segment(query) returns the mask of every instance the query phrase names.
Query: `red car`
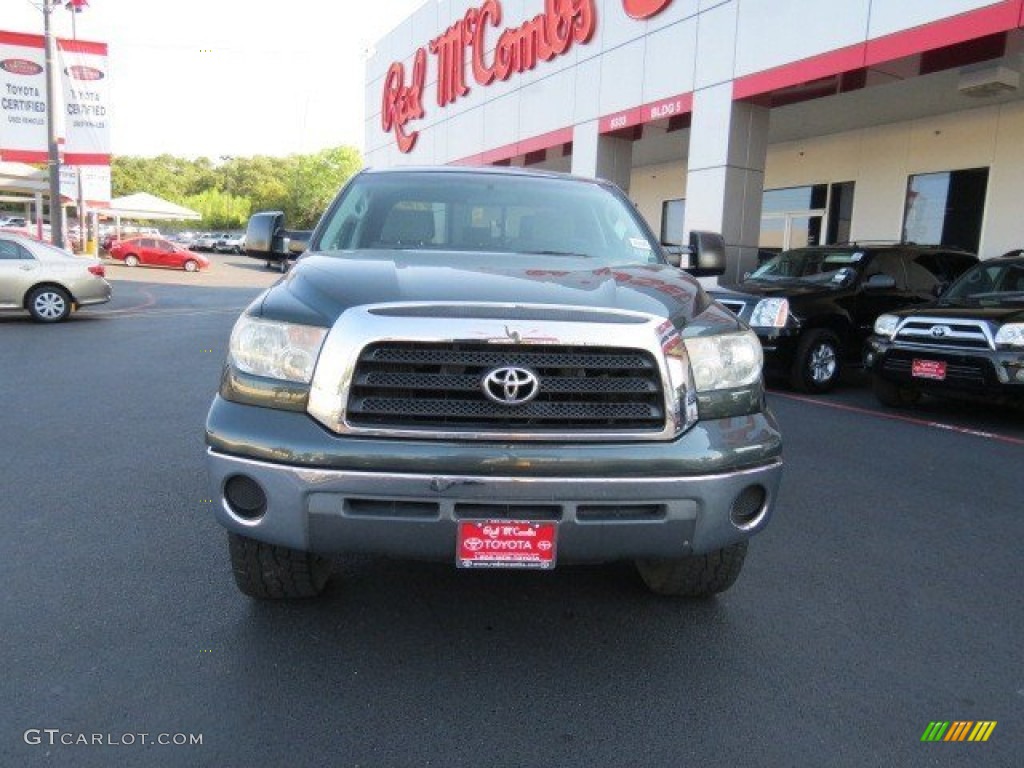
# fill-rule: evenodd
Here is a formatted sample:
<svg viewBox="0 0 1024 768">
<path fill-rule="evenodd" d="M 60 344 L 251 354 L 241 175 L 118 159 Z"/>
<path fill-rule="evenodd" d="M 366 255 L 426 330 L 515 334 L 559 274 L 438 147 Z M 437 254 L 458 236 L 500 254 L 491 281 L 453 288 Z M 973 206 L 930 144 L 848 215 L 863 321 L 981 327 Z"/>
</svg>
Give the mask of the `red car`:
<svg viewBox="0 0 1024 768">
<path fill-rule="evenodd" d="M 109 251 L 112 258 L 123 261 L 126 266 L 146 265 L 178 268 L 193 272 L 210 267 L 210 262 L 208 258 L 162 238 L 143 236 L 116 241 L 111 244 Z"/>
</svg>

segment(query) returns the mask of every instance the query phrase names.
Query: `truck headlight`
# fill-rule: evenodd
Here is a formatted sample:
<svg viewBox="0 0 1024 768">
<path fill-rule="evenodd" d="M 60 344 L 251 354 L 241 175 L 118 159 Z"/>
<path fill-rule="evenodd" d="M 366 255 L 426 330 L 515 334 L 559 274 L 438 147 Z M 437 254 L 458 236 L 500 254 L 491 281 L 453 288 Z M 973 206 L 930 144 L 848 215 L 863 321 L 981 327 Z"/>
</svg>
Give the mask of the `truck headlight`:
<svg viewBox="0 0 1024 768">
<path fill-rule="evenodd" d="M 264 377 L 305 384 L 310 383 L 320 350 L 327 333 L 325 328 L 264 320 L 244 315 L 237 320 L 232 332 L 229 347 L 229 362 L 242 372 Z"/>
<path fill-rule="evenodd" d="M 789 312 L 789 304 L 786 298 L 767 298 L 759 301 L 754 309 L 749 322 L 750 326 L 782 328 L 786 325 Z"/>
<path fill-rule="evenodd" d="M 997 333 L 995 337 L 995 342 L 997 346 L 1024 347 L 1024 323 L 1009 323 L 1002 326 Z"/>
<path fill-rule="evenodd" d="M 899 317 L 889 314 L 883 314 L 876 318 L 874 326 L 874 333 L 885 338 L 890 339 L 895 335 L 899 322 Z"/>
<path fill-rule="evenodd" d="M 698 392 L 739 388 L 752 385 L 760 379 L 763 361 L 762 345 L 756 335 L 750 331 L 688 338 L 684 339 L 693 373 L 695 385 Z"/>
</svg>

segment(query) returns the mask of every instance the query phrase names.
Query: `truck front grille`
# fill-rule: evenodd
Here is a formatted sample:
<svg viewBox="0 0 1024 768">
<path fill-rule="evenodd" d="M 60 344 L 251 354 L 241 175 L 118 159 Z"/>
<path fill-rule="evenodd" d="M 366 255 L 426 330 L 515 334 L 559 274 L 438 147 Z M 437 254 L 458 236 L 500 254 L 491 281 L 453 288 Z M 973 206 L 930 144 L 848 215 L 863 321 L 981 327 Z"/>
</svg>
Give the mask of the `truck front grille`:
<svg viewBox="0 0 1024 768">
<path fill-rule="evenodd" d="M 963 350 L 963 349 L 994 349 L 987 326 L 981 322 L 966 320 L 948 320 L 940 318 L 921 318 L 909 319 L 901 325 L 894 341 L 928 347 Z"/>
<path fill-rule="evenodd" d="M 353 427 L 390 429 L 518 431 L 540 433 L 551 431 L 663 430 L 666 424 L 665 401 L 658 366 L 649 351 L 634 349 L 524 344 L 387 342 L 368 345 L 359 355 L 346 409 L 346 420 Z M 485 395 L 483 381 L 490 372 L 503 367 L 526 368 L 539 379 L 538 393 L 531 401 L 517 405 L 494 402 Z"/>
</svg>

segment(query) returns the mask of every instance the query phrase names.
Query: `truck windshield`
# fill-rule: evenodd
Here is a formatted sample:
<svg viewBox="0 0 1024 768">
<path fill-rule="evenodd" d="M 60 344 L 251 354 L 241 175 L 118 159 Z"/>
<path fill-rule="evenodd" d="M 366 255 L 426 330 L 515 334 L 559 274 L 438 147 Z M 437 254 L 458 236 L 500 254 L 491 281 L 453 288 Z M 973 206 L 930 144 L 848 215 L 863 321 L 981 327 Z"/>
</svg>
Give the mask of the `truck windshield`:
<svg viewBox="0 0 1024 768">
<path fill-rule="evenodd" d="M 1010 298 L 1017 300 L 1024 296 L 1024 260 L 991 264 L 982 263 L 965 272 L 942 296 L 943 300 L 974 299 L 991 298 L 995 299 Z"/>
<path fill-rule="evenodd" d="M 771 281 L 796 280 L 822 282 L 834 280 L 839 274 L 848 275 L 863 258 L 863 254 L 857 251 L 814 248 L 812 249 L 796 249 L 782 252 L 763 264 L 750 275 L 748 280 Z"/>
<path fill-rule="evenodd" d="M 608 264 L 648 264 L 661 262 L 660 250 L 628 201 L 601 185 L 565 178 L 508 174 L 412 171 L 363 174 L 354 178 L 330 212 L 312 249 L 322 252 L 381 250 L 468 252 L 479 254 L 526 254 L 561 255 L 592 258 Z"/>
</svg>

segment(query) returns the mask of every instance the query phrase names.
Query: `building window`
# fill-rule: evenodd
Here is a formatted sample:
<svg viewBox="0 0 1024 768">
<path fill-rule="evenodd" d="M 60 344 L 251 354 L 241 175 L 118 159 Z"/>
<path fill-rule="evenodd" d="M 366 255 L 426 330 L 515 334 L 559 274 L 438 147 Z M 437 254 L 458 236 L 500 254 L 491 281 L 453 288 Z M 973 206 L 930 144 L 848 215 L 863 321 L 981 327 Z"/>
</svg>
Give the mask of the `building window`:
<svg viewBox="0 0 1024 768">
<path fill-rule="evenodd" d="M 912 175 L 908 180 L 902 237 L 905 242 L 942 245 L 962 248 L 976 253 L 979 247 L 989 171 L 988 167 L 953 171 Z"/>
<path fill-rule="evenodd" d="M 768 190 L 763 192 L 761 228 L 759 244 L 762 250 L 775 252 L 799 247 L 848 242 L 852 214 L 854 185 L 852 181 Z"/>
<path fill-rule="evenodd" d="M 665 200 L 662 205 L 662 213 L 660 235 L 661 244 L 674 245 L 683 245 L 683 240 L 685 209 L 685 199 Z"/>
</svg>

